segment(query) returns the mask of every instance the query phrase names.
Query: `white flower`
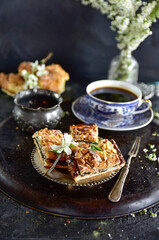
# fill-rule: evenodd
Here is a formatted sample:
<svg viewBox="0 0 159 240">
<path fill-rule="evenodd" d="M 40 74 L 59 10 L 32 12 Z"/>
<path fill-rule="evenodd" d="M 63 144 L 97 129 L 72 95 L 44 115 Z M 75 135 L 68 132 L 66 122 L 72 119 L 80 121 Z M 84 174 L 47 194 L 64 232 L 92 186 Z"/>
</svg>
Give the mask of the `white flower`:
<svg viewBox="0 0 159 240">
<path fill-rule="evenodd" d="M 38 78 L 33 74 L 29 74 L 28 78 L 29 78 L 30 81 L 37 81 Z"/>
<path fill-rule="evenodd" d="M 39 86 L 38 81 L 38 77 L 36 75 L 32 74 L 31 74 L 25 70 L 24 69 L 21 73 L 21 75 L 24 79 L 25 80 L 24 89 L 29 89 L 27 88 L 31 89 L 34 88 L 38 88 Z"/>
<path fill-rule="evenodd" d="M 27 70 L 23 69 L 21 73 L 21 76 L 26 80 L 27 80 L 29 72 L 28 74 Z"/>
<path fill-rule="evenodd" d="M 58 153 L 64 152 L 68 155 L 70 155 L 72 152 L 71 147 L 70 149 L 71 145 L 75 145 L 78 144 L 73 141 L 73 137 L 67 133 L 64 133 L 64 137 L 63 137 L 61 145 L 53 145 L 51 146 L 52 150 L 57 152 Z"/>
<path fill-rule="evenodd" d="M 155 147 L 152 151 L 152 152 L 156 152 L 157 150 Z"/>
<path fill-rule="evenodd" d="M 145 148 L 144 147 L 143 152 L 147 153 L 148 151 L 149 150 Z"/>
<path fill-rule="evenodd" d="M 129 214 L 133 217 L 135 217 L 135 214 L 133 213 Z"/>
<path fill-rule="evenodd" d="M 157 157 L 155 153 L 152 153 L 146 156 L 150 161 L 156 161 L 157 159 Z"/>
<path fill-rule="evenodd" d="M 48 73 L 48 72 L 45 68 L 45 64 L 41 64 L 43 65 L 39 65 L 38 64 L 37 69 L 36 75 L 39 77 L 43 75 L 49 74 Z"/>
<path fill-rule="evenodd" d="M 39 62 L 37 59 L 35 62 L 31 62 L 32 70 L 32 72 L 36 73 L 36 74 L 39 78 L 40 76 L 48 74 L 48 72 L 45 68 L 45 64 L 39 64 Z"/>
<path fill-rule="evenodd" d="M 37 70 L 37 68 L 39 64 L 38 60 L 34 61 L 36 62 L 31 62 L 32 70 L 34 72 L 38 71 Z"/>
<path fill-rule="evenodd" d="M 149 147 L 152 149 L 154 149 L 155 145 L 149 144 Z"/>
<path fill-rule="evenodd" d="M 157 217 L 157 213 L 158 212 L 154 213 L 150 211 L 150 217 L 155 218 Z"/>
<path fill-rule="evenodd" d="M 21 75 L 24 79 L 25 80 L 24 89 L 40 88 L 39 87 L 38 77 L 39 77 L 43 75 L 48 74 L 48 72 L 45 68 L 45 64 L 39 65 L 39 62 L 37 60 L 33 63 L 31 63 L 33 73 L 28 72 L 26 69 L 23 69 L 21 73 Z"/>
<path fill-rule="evenodd" d="M 38 77 L 39 77 L 43 75 L 48 74 L 48 72 L 45 68 L 45 64 L 43 64 L 39 65 L 39 62 L 37 60 L 33 63 L 31 63 L 32 69 L 33 74 L 29 72 L 25 69 L 22 70 L 21 75 L 24 79 L 25 80 L 24 89 L 40 88 L 39 87 Z"/>
</svg>

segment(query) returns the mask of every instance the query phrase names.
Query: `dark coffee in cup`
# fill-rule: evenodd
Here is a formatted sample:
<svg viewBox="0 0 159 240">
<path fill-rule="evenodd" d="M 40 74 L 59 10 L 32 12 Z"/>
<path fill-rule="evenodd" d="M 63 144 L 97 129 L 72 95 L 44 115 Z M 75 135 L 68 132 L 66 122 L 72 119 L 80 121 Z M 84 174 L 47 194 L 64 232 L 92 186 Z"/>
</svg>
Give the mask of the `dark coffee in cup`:
<svg viewBox="0 0 159 240">
<path fill-rule="evenodd" d="M 114 87 L 103 87 L 101 88 L 97 88 L 90 92 L 93 96 L 97 98 L 105 101 L 114 102 L 130 102 L 138 98 L 139 97 L 130 91 L 125 89 Z"/>
<path fill-rule="evenodd" d="M 131 84 L 126 82 L 113 80 L 100 80 L 91 83 L 87 86 L 86 90 L 88 98 L 88 103 L 91 108 L 98 114 L 101 114 L 107 118 L 118 118 L 134 114 L 139 114 L 143 113 L 147 111 L 151 108 L 152 104 L 150 100 L 144 99 L 142 99 L 142 94 L 141 90 L 134 85 Z M 145 105 L 144 109 L 137 109 L 143 104 Z"/>
</svg>

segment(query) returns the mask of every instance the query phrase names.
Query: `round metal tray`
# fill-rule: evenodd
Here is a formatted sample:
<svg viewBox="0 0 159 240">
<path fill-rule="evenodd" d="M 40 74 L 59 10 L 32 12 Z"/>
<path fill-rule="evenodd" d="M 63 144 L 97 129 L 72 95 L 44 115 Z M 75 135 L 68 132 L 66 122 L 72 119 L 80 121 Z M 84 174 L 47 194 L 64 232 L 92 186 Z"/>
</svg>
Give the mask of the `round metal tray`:
<svg viewBox="0 0 159 240">
<path fill-rule="evenodd" d="M 132 143 L 136 136 L 140 135 L 142 139 L 138 157 L 133 160 L 131 165 L 129 174 L 126 180 L 121 200 L 117 203 L 113 203 L 108 200 L 108 195 L 110 191 L 117 179 L 118 175 L 107 181 L 97 185 L 87 186 L 76 186 L 60 184 L 44 177 L 35 170 L 33 166 L 30 158 L 34 145 L 31 134 L 21 131 L 17 126 L 13 118 L 9 118 L 0 125 L 0 186 L 1 190 L 13 199 L 31 208 L 51 214 L 61 216 L 84 218 L 94 218 L 92 219 L 100 218 L 115 217 L 124 215 L 139 211 L 144 208 L 150 207 L 159 202 L 159 180 L 157 176 L 158 162 L 151 162 L 145 158 L 145 155 L 142 149 L 148 146 L 148 143 L 155 144 L 156 148 L 159 149 L 159 138 L 151 136 L 153 132 L 158 130 L 158 126 L 152 122 L 151 124 L 144 128 L 139 130 L 126 132 L 115 132 L 100 130 L 99 135 L 102 137 L 110 139 L 114 138 L 126 160 L 127 154 Z M 64 132 L 68 132 L 69 125 L 80 123 L 71 113 L 65 116 L 57 127 L 57 129 L 60 129 Z M 63 110 L 70 108 L 70 105 Z"/>
</svg>

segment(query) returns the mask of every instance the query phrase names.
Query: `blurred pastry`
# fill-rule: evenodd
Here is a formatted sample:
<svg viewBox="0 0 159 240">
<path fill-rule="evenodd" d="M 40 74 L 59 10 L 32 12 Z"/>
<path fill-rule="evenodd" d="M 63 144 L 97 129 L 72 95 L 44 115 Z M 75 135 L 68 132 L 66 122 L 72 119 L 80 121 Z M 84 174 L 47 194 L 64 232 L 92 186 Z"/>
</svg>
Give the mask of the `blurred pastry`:
<svg viewBox="0 0 159 240">
<path fill-rule="evenodd" d="M 67 80 L 68 82 L 69 78 L 69 74 L 58 64 L 53 64 L 46 66 L 45 65 L 46 60 L 51 57 L 48 54 L 47 58 L 44 59 L 40 61 L 30 62 L 23 62 L 19 64 L 18 69 L 18 73 L 14 74 L 15 73 L 6 74 L 2 72 L 1 74 L 0 72 L 0 85 L 1 89 L 9 95 L 13 96 L 14 95 L 18 92 L 22 90 L 34 88 L 41 88 L 48 89 L 54 91 L 58 93 L 61 93 L 65 91 L 65 85 Z"/>
</svg>

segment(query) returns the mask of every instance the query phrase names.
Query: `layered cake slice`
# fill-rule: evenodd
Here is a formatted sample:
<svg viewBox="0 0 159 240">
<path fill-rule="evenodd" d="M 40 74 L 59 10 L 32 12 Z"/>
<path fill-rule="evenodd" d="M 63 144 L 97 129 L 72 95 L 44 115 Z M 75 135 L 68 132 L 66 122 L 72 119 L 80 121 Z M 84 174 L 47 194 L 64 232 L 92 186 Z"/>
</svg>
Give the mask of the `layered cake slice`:
<svg viewBox="0 0 159 240">
<path fill-rule="evenodd" d="M 108 172 L 110 173 L 115 171 L 119 169 L 125 165 L 125 161 L 115 141 L 113 140 L 109 141 L 108 139 L 104 139 L 99 141 L 98 146 L 97 144 L 85 143 L 78 143 L 78 145 L 74 147 L 73 152 L 72 158 L 71 158 L 67 160 L 68 168 L 69 171 L 71 175 L 75 182 L 77 182 L 86 179 L 94 179 L 94 180 L 100 176 L 104 175 Z"/>
<path fill-rule="evenodd" d="M 53 164 L 59 155 L 61 153 L 61 157 L 56 166 L 56 168 L 65 168 L 72 177 L 75 182 L 83 181 L 95 180 L 100 178 L 98 177 L 105 177 L 108 172 L 109 175 L 115 171 L 121 168 L 125 165 L 125 161 L 119 148 L 114 140 L 102 139 L 98 139 L 98 128 L 96 124 L 80 124 L 70 126 L 70 131 L 71 135 L 67 133 L 63 133 L 59 130 L 49 130 L 46 128 L 39 131 L 35 132 L 33 136 L 34 142 L 37 148 L 40 159 L 43 162 L 44 166 L 50 168 Z"/>
<path fill-rule="evenodd" d="M 49 167 L 50 168 L 56 159 L 57 159 L 58 155 L 55 151 L 52 150 L 51 146 L 56 145 L 61 145 L 63 137 L 63 133 L 59 130 L 49 130 L 46 128 L 44 129 L 42 129 L 34 133 L 32 137 L 33 137 L 34 142 L 38 151 L 38 152 L 40 159 L 44 165 L 45 167 Z M 67 168 L 66 159 L 66 155 L 64 152 L 63 154 L 56 166 L 58 168 Z"/>
<path fill-rule="evenodd" d="M 75 141 L 79 141 L 94 142 L 98 142 L 98 128 L 96 124 L 94 123 L 92 124 L 87 124 L 71 125 L 70 128 L 70 132 L 74 140 Z"/>
</svg>

